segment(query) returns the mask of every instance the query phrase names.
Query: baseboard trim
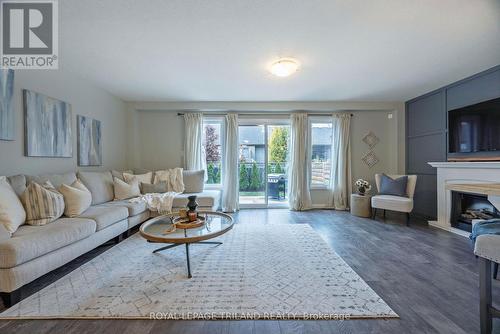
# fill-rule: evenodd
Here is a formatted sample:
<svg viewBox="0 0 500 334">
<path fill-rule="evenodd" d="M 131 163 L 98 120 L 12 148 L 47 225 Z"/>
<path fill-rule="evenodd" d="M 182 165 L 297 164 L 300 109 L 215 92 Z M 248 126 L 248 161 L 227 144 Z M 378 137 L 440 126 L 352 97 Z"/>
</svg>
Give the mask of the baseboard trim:
<svg viewBox="0 0 500 334">
<path fill-rule="evenodd" d="M 471 233 L 452 227 L 445 227 L 437 223 L 439 222 L 436 221 L 428 221 L 429 225 L 446 231 L 459 235 L 464 237 L 469 238 L 470 234 Z"/>
<path fill-rule="evenodd" d="M 324 204 L 313 204 L 312 207 L 312 209 L 325 209 L 334 210 L 334 208 L 328 205 Z"/>
</svg>

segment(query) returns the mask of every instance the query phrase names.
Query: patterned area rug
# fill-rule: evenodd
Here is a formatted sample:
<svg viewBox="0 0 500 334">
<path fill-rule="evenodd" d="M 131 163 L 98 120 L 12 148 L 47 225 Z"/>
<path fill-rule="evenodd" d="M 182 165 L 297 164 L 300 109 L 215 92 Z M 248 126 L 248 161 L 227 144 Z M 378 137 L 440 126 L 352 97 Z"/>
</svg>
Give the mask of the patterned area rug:
<svg viewBox="0 0 500 334">
<path fill-rule="evenodd" d="M 187 279 L 185 247 L 178 247 L 152 254 L 162 244 L 151 244 L 136 234 L 88 262 L 59 280 L 0 314 L 1 318 L 139 318 L 172 319 L 338 319 L 361 318 L 394 318 L 398 316 L 321 238 L 310 226 L 305 224 L 293 225 L 236 224 L 233 230 L 218 238 L 224 245 L 192 245 L 190 249 L 193 278 Z"/>
</svg>

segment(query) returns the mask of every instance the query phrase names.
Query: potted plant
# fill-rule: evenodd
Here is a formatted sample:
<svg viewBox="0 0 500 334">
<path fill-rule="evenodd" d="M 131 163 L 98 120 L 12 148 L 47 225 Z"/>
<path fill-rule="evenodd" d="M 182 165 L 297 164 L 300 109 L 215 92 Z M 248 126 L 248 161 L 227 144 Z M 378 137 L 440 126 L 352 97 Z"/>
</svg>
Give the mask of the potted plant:
<svg viewBox="0 0 500 334">
<path fill-rule="evenodd" d="M 355 184 L 358 189 L 358 194 L 362 196 L 364 196 L 366 193 L 367 192 L 371 190 L 371 186 L 369 182 L 363 179 L 358 179 L 355 183 Z"/>
</svg>

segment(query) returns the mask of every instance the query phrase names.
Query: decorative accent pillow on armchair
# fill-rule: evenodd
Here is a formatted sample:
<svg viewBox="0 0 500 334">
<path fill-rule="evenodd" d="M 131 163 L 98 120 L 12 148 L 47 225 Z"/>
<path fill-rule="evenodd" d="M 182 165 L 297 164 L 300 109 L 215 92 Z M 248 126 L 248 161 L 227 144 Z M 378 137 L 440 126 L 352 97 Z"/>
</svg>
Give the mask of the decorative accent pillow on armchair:
<svg viewBox="0 0 500 334">
<path fill-rule="evenodd" d="M 385 174 L 381 174 L 380 184 L 379 195 L 390 195 L 404 197 L 408 197 L 407 190 L 408 176 L 403 176 L 396 179 L 393 179 Z"/>
</svg>

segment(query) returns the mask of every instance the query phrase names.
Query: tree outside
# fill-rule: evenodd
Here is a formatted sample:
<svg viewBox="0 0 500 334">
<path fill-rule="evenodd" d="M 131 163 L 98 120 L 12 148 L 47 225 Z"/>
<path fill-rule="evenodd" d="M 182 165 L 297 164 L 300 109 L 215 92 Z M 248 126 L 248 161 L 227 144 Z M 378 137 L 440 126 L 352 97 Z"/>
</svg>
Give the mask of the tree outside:
<svg viewBox="0 0 500 334">
<path fill-rule="evenodd" d="M 207 183 L 212 184 L 219 184 L 221 181 L 221 166 L 220 162 L 221 158 L 220 148 L 218 144 L 219 136 L 217 132 L 215 127 L 211 125 L 205 125 L 205 135 L 204 146 L 207 164 L 207 177 L 208 175 Z"/>
<path fill-rule="evenodd" d="M 250 179 L 250 189 L 254 191 L 259 191 L 264 185 L 263 181 L 261 179 L 261 174 L 258 168 L 256 163 L 254 162 L 252 165 Z"/>
<path fill-rule="evenodd" d="M 215 126 L 210 125 L 205 125 L 205 143 L 204 143 L 206 158 L 207 162 L 220 162 L 221 154 L 220 156 L 220 151 L 218 143 L 219 136 L 216 132 Z"/>
<path fill-rule="evenodd" d="M 271 134 L 268 147 L 269 164 L 268 168 L 268 172 L 280 174 L 284 172 L 283 165 L 287 162 L 288 148 L 288 140 L 289 132 L 287 127 L 282 127 L 280 126 L 273 128 Z"/>
<path fill-rule="evenodd" d="M 249 177 L 248 171 L 245 163 L 241 163 L 240 165 L 239 172 L 239 182 L 240 190 L 245 191 L 247 191 L 248 190 L 250 186 Z"/>
</svg>

